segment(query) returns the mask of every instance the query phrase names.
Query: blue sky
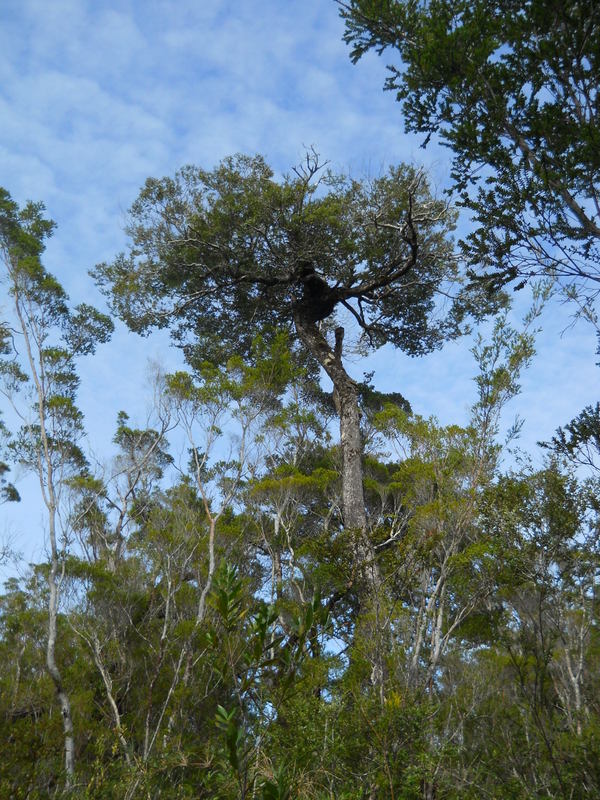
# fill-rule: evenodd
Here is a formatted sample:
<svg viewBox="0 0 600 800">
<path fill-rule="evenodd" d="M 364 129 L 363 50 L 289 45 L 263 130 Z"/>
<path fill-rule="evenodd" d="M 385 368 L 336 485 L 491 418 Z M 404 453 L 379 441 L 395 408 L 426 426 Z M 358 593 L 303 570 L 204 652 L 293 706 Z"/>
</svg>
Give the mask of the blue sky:
<svg viewBox="0 0 600 800">
<path fill-rule="evenodd" d="M 423 151 L 418 138 L 404 135 L 400 108 L 391 94 L 382 92 L 386 58 L 368 57 L 353 67 L 342 39 L 343 27 L 333 0 L 61 0 L 4 0 L 0 7 L 0 182 L 17 201 L 42 200 L 59 227 L 47 250 L 46 266 L 57 275 L 75 302 L 101 302 L 86 271 L 123 248 L 125 214 L 147 176 L 168 175 L 187 162 L 211 168 L 223 157 L 236 152 L 264 154 L 275 169 L 284 172 L 300 161 L 305 148 L 312 145 L 336 168 L 361 176 L 378 174 L 388 165 L 402 161 L 426 165 L 436 186 L 443 188 L 450 170 L 447 151 L 434 145 Z M 544 314 L 535 363 L 524 377 L 522 394 L 507 410 L 507 422 L 517 413 L 527 419 L 521 443 L 530 449 L 598 397 L 594 332 L 582 323 L 561 335 L 569 324 L 569 309 L 556 303 Z M 161 360 L 168 370 L 176 360 L 164 337 L 138 338 L 119 328 L 112 342 L 101 349 L 93 361 L 83 364 L 80 404 L 86 416 L 91 449 L 105 459 L 118 409 L 143 417 L 146 401 L 144 378 L 148 359 Z M 462 422 L 475 397 L 469 343 L 460 341 L 424 359 L 412 360 L 386 349 L 367 362 L 351 365 L 356 375 L 374 368 L 377 388 L 402 391 L 420 413 L 437 415 L 443 422 Z M 6 510 L 0 536 L 8 532 L 27 557 L 39 556 L 44 536 L 35 491 L 28 482 L 21 509 Z"/>
</svg>

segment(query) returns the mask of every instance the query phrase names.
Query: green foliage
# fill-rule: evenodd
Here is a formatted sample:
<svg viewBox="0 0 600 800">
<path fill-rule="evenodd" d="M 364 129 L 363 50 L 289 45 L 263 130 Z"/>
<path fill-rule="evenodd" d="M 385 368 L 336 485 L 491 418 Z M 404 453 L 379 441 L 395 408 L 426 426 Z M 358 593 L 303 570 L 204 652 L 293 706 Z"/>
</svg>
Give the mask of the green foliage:
<svg viewBox="0 0 600 800">
<path fill-rule="evenodd" d="M 79 446 L 83 423 L 76 404 L 75 356 L 87 352 L 86 337 L 102 337 L 103 323 L 90 311 L 69 311 L 66 296 L 40 266 L 41 234 L 51 231 L 34 207 L 22 214 L 4 197 L 2 224 L 23 264 L 24 313 L 30 313 L 47 291 L 50 324 L 39 351 L 46 383 L 35 419 L 12 437 L 12 453 L 29 466 L 42 465 L 60 472 L 60 497 L 70 496 L 59 551 L 0 593 L 0 796 L 22 798 L 75 797 L 138 800 L 291 800 L 381 798 L 581 798 L 600 794 L 598 766 L 599 619 L 596 600 L 599 571 L 597 479 L 581 479 L 574 471 L 597 446 L 593 407 L 556 436 L 550 459 L 540 467 L 501 472 L 498 436 L 501 410 L 519 391 L 520 375 L 532 357 L 534 309 L 519 332 L 500 316 L 489 338 L 475 343 L 477 397 L 467 426 L 445 425 L 414 413 L 402 395 L 378 393 L 367 376 L 360 388 L 367 531 L 382 582 L 368 598 L 360 591 L 355 542 L 340 514 L 340 451 L 329 432 L 334 408 L 294 349 L 288 323 L 303 301 L 302 290 L 275 282 L 248 294 L 223 285 L 224 311 L 234 298 L 238 310 L 228 347 L 244 327 L 244 349 L 218 361 L 197 349 L 188 349 L 188 370 L 156 378 L 159 406 L 153 423 L 138 428 L 123 411 L 117 419 L 113 468 L 94 475 Z M 207 281 L 219 282 L 215 265 L 236 266 L 209 255 L 207 233 L 234 244 L 240 272 L 230 276 L 285 276 L 309 246 L 332 232 L 340 236 L 321 262 L 329 280 L 361 280 L 391 244 L 387 234 L 368 229 L 363 240 L 344 238 L 354 198 L 402 204 L 386 177 L 370 188 L 329 175 L 321 192 L 311 182 L 275 181 L 262 161 L 240 159 L 209 173 L 185 172 L 187 190 L 204 192 L 180 208 L 182 183 L 150 182 L 135 235 L 146 255 L 160 243 L 162 288 L 180 292 L 182 277 L 168 241 L 157 236 L 154 201 L 173 203 L 190 224 L 178 255 L 206 255 Z M 60 580 L 56 660 L 71 702 L 77 760 L 72 788 L 64 792 L 62 723 L 47 668 L 47 620 L 54 579 Z M 3 337 L 5 391 L 28 389 L 28 366 L 10 360 L 9 337 Z M 264 296 L 275 305 L 278 327 L 252 328 L 247 321 L 262 308 Z M 167 436 L 176 425 L 188 441 L 189 464 L 175 462 Z M 256 229 L 270 222 L 275 208 L 285 222 L 264 253 Z M 420 338 L 418 319 L 403 318 L 403 336 Z M 133 287 L 140 274 L 119 277 Z M 187 307 L 180 309 L 182 326 L 189 323 Z M 185 291 L 204 291 L 193 279 Z M 358 252 L 374 260 L 358 264 Z"/>
<path fill-rule="evenodd" d="M 217 711 L 215 718 L 215 724 L 223 733 L 228 753 L 229 763 L 236 774 L 240 772 L 241 760 L 240 752 L 242 748 L 244 740 L 244 735 L 242 729 L 235 723 L 236 708 L 227 713 L 226 709 L 219 705 Z"/>
<path fill-rule="evenodd" d="M 236 569 L 223 562 L 215 576 L 213 592 L 211 598 L 216 611 L 219 615 L 221 623 L 227 632 L 234 630 L 241 622 L 246 615 L 247 610 L 244 606 L 244 599 L 242 591 L 243 583 L 238 579 Z"/>
<path fill-rule="evenodd" d="M 85 460 L 77 442 L 82 433 L 82 417 L 74 402 L 79 382 L 75 365 L 76 356 L 93 353 L 98 343 L 106 342 L 114 326 L 109 318 L 85 303 L 72 311 L 68 308 L 68 297 L 55 277 L 46 271 L 41 262 L 46 240 L 52 233 L 55 224 L 43 216 L 44 205 L 30 203 L 20 209 L 5 189 L 0 189 L 0 248 L 5 274 L 14 305 L 13 312 L 19 337 L 27 341 L 20 358 L 16 341 L 4 337 L 0 365 L 3 393 L 13 399 L 30 388 L 36 393 L 35 413 L 40 417 L 35 421 L 23 407 L 18 413 L 24 424 L 11 438 L 8 447 L 13 457 L 25 466 L 37 472 L 42 464 L 44 469 L 61 469 L 69 464 L 71 469 L 78 470 L 84 468 Z"/>
<path fill-rule="evenodd" d="M 15 486 L 6 479 L 6 475 L 10 471 L 10 467 L 5 463 L 0 461 L 0 503 L 9 502 L 16 502 L 20 501 L 20 496 Z"/>
<path fill-rule="evenodd" d="M 291 800 L 292 795 L 285 768 L 280 767 L 273 780 L 264 780 L 261 786 L 262 800 Z"/>
<path fill-rule="evenodd" d="M 229 511 L 218 531 L 218 560 L 205 617 L 197 623 L 198 603 L 206 581 L 207 516 L 190 481 L 154 494 L 152 508 L 133 522 L 119 559 L 67 560 L 65 576 L 74 600 L 61 619 L 61 666 L 70 685 L 78 736 L 78 790 L 83 797 L 244 798 L 360 797 L 365 787 L 381 796 L 417 800 L 426 789 L 449 798 L 491 796 L 529 799 L 532 785 L 543 787 L 538 796 L 563 797 L 565 790 L 580 798 L 598 789 L 595 700 L 599 646 L 593 588 L 598 575 L 597 518 L 587 487 L 553 461 L 542 470 L 501 476 L 482 452 L 482 429 L 439 425 L 388 403 L 372 418 L 381 438 L 402 457 L 390 463 L 369 456 L 370 492 L 384 499 L 385 515 L 370 505 L 375 541 L 388 543 L 378 553 L 387 588 L 376 607 L 362 608 L 329 577 L 317 592 L 312 581 L 329 573 L 313 561 L 321 558 L 302 517 L 312 513 L 306 504 L 288 533 L 300 570 L 283 572 L 279 586 L 271 585 L 254 533 L 262 523 L 254 502 L 328 492 L 330 481 L 305 482 L 282 464 L 239 495 L 240 514 Z M 52 688 L 44 671 L 44 569 L 26 585 L 10 584 L 0 599 L 1 735 L 10 765 L 0 772 L 0 787 L 11 796 L 45 797 L 55 789 L 61 745 L 60 722 L 52 712 Z M 99 503 L 87 529 L 110 531 L 110 513 L 101 510 L 110 487 L 84 474 L 72 486 Z M 144 437 L 121 415 L 117 434 L 131 465 L 143 448 L 129 446 Z M 290 559 L 286 534 L 264 531 L 281 559 Z M 505 352 L 502 359 L 482 360 L 493 385 L 498 363 L 517 369 Z M 371 682 L 377 654 L 383 654 L 383 684 Z M 328 560 L 339 543 L 334 536 L 320 539 Z M 500 393 L 481 392 L 498 403 L 517 378 L 513 373 Z M 581 662 L 578 699 L 568 672 Z M 147 729 L 158 732 L 152 749 L 147 747 Z M 435 654 L 435 632 L 439 623 L 441 650 Z M 116 701 L 120 728 L 108 699 Z"/>
<path fill-rule="evenodd" d="M 131 210 L 128 232 L 131 238 L 130 252 L 96 268 L 95 277 L 110 297 L 114 310 L 137 332 L 168 325 L 195 369 L 205 360 L 221 363 L 250 354 L 258 331 L 268 344 L 280 330 L 292 331 L 295 314 L 312 321 L 330 318 L 341 305 L 351 309 L 367 344 L 377 347 L 389 341 L 411 354 L 427 352 L 463 331 L 465 315 L 482 316 L 491 304 L 477 294 L 463 294 L 449 236 L 455 216 L 431 194 L 425 177 L 413 168 L 402 164 L 372 182 L 360 182 L 322 169 L 314 152 L 307 154 L 306 165 L 277 180 L 262 157 L 237 156 L 226 159 L 212 171 L 187 166 L 171 178 L 149 179 Z M 435 295 L 452 287 L 456 299 L 444 313 Z M 308 358 L 291 339 L 302 364 Z"/>
<path fill-rule="evenodd" d="M 509 0 L 427 0 L 423 2 L 376 0 L 338 0 L 346 25 L 345 40 L 352 46 L 351 59 L 356 62 L 369 50 L 393 52 L 386 85 L 402 104 L 406 129 L 430 136 L 437 134 L 453 151 L 453 180 L 462 204 L 471 210 L 478 226 L 462 244 L 474 268 L 488 267 L 485 280 L 489 287 L 520 278 L 519 287 L 534 274 L 566 279 L 582 288 L 598 281 L 600 224 L 598 209 L 600 166 L 600 134 L 597 77 L 600 67 L 600 12 L 594 0 L 569 0 L 563 3 L 541 0 L 514 3 Z"/>
<path fill-rule="evenodd" d="M 592 467 L 597 473 L 600 468 L 598 461 L 600 453 L 600 404 L 598 403 L 594 406 L 588 406 L 575 418 L 563 428 L 559 428 L 556 435 L 549 444 L 542 445 L 550 448 L 560 456 L 565 457 L 574 463 L 587 467 Z"/>
</svg>

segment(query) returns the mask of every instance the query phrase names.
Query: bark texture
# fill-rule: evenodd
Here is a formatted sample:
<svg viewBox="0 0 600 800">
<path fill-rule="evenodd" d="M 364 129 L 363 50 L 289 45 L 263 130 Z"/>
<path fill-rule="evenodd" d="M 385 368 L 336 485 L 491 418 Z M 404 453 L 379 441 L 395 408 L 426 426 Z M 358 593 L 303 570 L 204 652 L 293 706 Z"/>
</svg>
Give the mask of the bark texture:
<svg viewBox="0 0 600 800">
<path fill-rule="evenodd" d="M 331 347 L 315 323 L 295 309 L 294 320 L 298 337 L 327 373 L 333 383 L 335 400 L 340 422 L 340 443 L 342 458 L 342 507 L 344 528 L 352 535 L 355 572 L 360 582 L 361 594 L 374 599 L 381 589 L 381 579 L 376 559 L 375 550 L 368 536 L 363 484 L 363 468 L 362 464 L 363 446 L 360 428 L 359 396 L 357 383 L 347 374 L 342 362 L 343 328 L 337 327 L 335 334 L 335 349 Z"/>
<path fill-rule="evenodd" d="M 55 687 L 57 700 L 60 709 L 63 727 L 64 745 L 65 781 L 65 789 L 69 789 L 73 783 L 75 758 L 72 714 L 69 696 L 65 690 L 61 674 L 56 663 L 57 622 L 60 585 L 58 559 L 53 551 L 49 579 L 48 637 L 46 655 L 47 668 Z"/>
</svg>

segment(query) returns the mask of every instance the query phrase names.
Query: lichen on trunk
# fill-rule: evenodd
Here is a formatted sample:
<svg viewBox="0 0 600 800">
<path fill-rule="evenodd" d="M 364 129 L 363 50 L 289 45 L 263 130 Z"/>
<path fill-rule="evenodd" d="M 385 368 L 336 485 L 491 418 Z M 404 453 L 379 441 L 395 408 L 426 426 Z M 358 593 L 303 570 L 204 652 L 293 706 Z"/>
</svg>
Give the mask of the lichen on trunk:
<svg viewBox="0 0 600 800">
<path fill-rule="evenodd" d="M 335 333 L 336 341 L 335 348 L 331 347 L 315 323 L 309 320 L 297 310 L 293 314 L 298 337 L 323 368 L 333 383 L 335 401 L 340 423 L 340 447 L 342 458 L 342 508 L 344 528 L 352 538 L 353 570 L 359 585 L 359 593 L 363 601 L 371 601 L 378 596 L 381 589 L 381 577 L 374 548 L 368 534 L 363 485 L 363 444 L 361 436 L 358 386 L 345 369 L 342 361 L 343 327 L 337 327 Z"/>
</svg>

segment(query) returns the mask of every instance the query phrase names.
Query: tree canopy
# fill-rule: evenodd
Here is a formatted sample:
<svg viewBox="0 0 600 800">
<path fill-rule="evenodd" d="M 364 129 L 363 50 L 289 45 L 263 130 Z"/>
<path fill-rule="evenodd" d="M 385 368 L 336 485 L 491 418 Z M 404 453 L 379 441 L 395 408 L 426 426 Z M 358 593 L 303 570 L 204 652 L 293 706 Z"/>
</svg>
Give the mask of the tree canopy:
<svg viewBox="0 0 600 800">
<path fill-rule="evenodd" d="M 247 353 L 257 330 L 291 329 L 295 315 L 310 323 L 332 318 L 343 308 L 355 318 L 368 345 L 376 347 L 388 341 L 412 355 L 426 352 L 459 333 L 465 313 L 482 311 L 459 283 L 460 274 L 449 235 L 455 218 L 445 203 L 431 194 L 424 174 L 409 166 L 393 167 L 383 177 L 361 182 L 321 168 L 314 153 L 308 153 L 306 163 L 278 181 L 262 157 L 235 156 L 227 159 L 212 171 L 190 166 L 179 171 L 173 178 L 149 179 L 132 208 L 127 230 L 131 240 L 129 252 L 94 270 L 100 284 L 109 292 L 114 309 L 134 330 L 145 331 L 151 326 L 173 326 L 175 338 L 188 347 L 197 342 L 202 359 L 229 357 L 233 353 Z"/>
<path fill-rule="evenodd" d="M 353 318 L 366 345 L 376 348 L 388 342 L 412 355 L 425 353 L 463 332 L 466 315 L 481 316 L 493 305 L 490 295 L 484 300 L 462 276 L 450 235 L 455 217 L 444 202 L 432 196 L 423 173 L 405 165 L 395 167 L 382 177 L 362 182 L 322 169 L 315 152 L 308 152 L 305 163 L 278 181 L 262 157 L 237 156 L 227 159 L 211 172 L 188 166 L 171 178 L 149 180 L 132 208 L 128 230 L 131 240 L 129 253 L 96 268 L 95 275 L 110 296 L 114 309 L 136 331 L 169 324 L 193 367 L 209 359 L 221 363 L 233 354 L 248 355 L 257 331 L 267 338 L 282 330 L 293 331 L 292 348 L 304 364 L 319 364 L 332 379 L 340 424 L 344 526 L 359 533 L 353 558 L 365 591 L 372 599 L 381 589 L 373 547 L 368 538 L 364 494 L 358 387 L 345 370 L 342 359 L 344 327 L 337 324 L 334 345 L 325 335 L 341 309 Z"/>
<path fill-rule="evenodd" d="M 496 280 L 522 279 L 537 274 L 568 279 L 595 292 L 600 276 L 600 106 L 597 83 L 600 72 L 600 9 L 594 0 L 526 0 L 423 0 L 338 0 L 354 62 L 371 49 L 381 53 L 389 48 L 394 58 L 386 84 L 401 102 L 407 130 L 424 134 L 426 143 L 434 133 L 453 150 L 453 181 L 463 204 L 473 211 L 477 226 L 464 245 L 473 265 L 485 264 Z"/>
</svg>

